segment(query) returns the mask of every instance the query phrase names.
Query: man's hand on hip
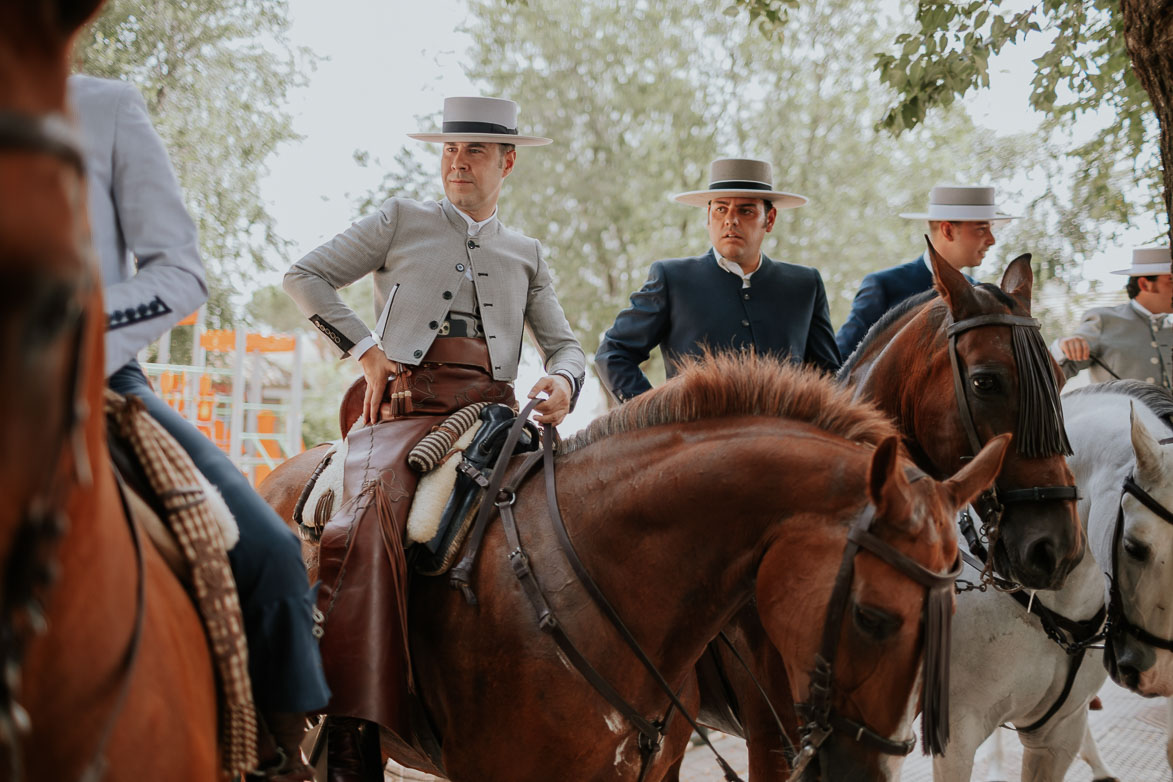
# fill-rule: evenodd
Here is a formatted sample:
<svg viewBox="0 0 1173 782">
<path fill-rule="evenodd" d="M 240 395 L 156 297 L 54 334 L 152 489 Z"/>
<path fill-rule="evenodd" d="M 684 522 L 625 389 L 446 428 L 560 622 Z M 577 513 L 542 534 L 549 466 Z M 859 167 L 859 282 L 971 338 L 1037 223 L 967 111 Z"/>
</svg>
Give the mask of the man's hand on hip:
<svg viewBox="0 0 1173 782">
<path fill-rule="evenodd" d="M 1075 361 L 1082 361 L 1090 359 L 1090 345 L 1084 338 L 1076 336 L 1063 338 L 1059 342 L 1059 347 L 1066 358 Z"/>
<path fill-rule="evenodd" d="M 389 406 L 382 406 L 381 402 L 389 380 L 399 374 L 405 372 L 410 375 L 410 371 L 397 362 L 390 360 L 377 345 L 368 349 L 359 359 L 366 383 L 366 389 L 363 405 L 363 418 L 368 424 L 377 423 L 389 415 Z"/>
<path fill-rule="evenodd" d="M 540 379 L 532 388 L 528 395 L 530 399 L 535 398 L 540 392 L 545 391 L 550 397 L 535 407 L 536 419 L 539 423 L 555 425 L 559 424 L 569 412 L 572 388 L 569 380 L 561 375 L 549 375 Z"/>
</svg>

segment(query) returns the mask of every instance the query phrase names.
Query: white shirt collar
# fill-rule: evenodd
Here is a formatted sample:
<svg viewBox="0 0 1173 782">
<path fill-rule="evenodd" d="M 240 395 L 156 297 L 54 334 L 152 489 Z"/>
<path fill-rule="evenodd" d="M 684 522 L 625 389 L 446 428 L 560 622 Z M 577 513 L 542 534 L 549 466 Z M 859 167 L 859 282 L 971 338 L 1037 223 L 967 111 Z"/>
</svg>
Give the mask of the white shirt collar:
<svg viewBox="0 0 1173 782">
<path fill-rule="evenodd" d="M 468 236 L 477 236 L 484 227 L 497 217 L 497 208 L 495 207 L 491 215 L 483 221 L 476 221 L 458 207 L 454 206 L 457 212 L 464 218 L 468 226 Z"/>
<path fill-rule="evenodd" d="M 724 258 L 714 249 L 714 255 L 719 266 L 727 272 L 734 274 L 742 279 L 742 288 L 750 287 L 750 279 L 753 274 L 761 268 L 761 257 L 759 254 L 759 261 L 757 267 L 752 271 L 747 273 L 743 271 L 741 266 L 734 262 Z"/>
<path fill-rule="evenodd" d="M 1129 303 L 1138 314 L 1145 318 L 1147 318 L 1155 329 L 1160 329 L 1168 325 L 1172 319 L 1168 313 L 1156 314 L 1152 313 L 1135 299 L 1131 299 Z"/>
</svg>

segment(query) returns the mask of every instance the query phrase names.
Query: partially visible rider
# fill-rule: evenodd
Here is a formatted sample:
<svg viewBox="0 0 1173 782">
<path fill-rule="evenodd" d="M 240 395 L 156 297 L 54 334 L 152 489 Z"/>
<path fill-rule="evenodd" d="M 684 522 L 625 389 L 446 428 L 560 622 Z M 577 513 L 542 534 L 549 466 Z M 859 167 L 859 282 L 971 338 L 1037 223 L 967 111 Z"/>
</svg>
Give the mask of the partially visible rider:
<svg viewBox="0 0 1173 782">
<path fill-rule="evenodd" d="M 474 402 L 499 402 L 515 407 L 512 384 L 517 375 L 523 330 L 529 329 L 547 370 L 528 395 L 549 394 L 536 408 L 538 421 L 555 425 L 569 412 L 584 380 L 585 358 L 559 304 L 539 241 L 506 228 L 496 216 L 500 189 L 517 162 L 516 147 L 549 144 L 548 139 L 517 134 L 517 103 L 497 98 L 446 98 L 441 132 L 412 134 L 412 138 L 442 144 L 441 173 L 445 199 L 422 202 L 396 196 L 293 265 L 285 277 L 285 289 L 313 324 L 337 346 L 341 357 L 357 356 L 366 384 L 362 416 L 368 427 L 350 432 L 350 455 L 361 446 L 372 457 L 355 466 L 363 474 L 344 486 L 342 509 L 377 483 L 385 510 L 367 515 L 336 513 L 323 531 L 320 550 L 321 605 L 325 618 L 322 655 L 333 696 L 328 706 L 328 765 L 330 782 L 358 782 L 362 779 L 360 729 L 372 722 L 402 736 L 407 719 L 404 609 L 401 537 L 416 477 L 406 464 L 407 450 L 443 416 Z M 342 301 L 336 290 L 372 274 L 379 319 L 374 331 Z M 345 481 L 354 474 L 348 457 Z"/>
<path fill-rule="evenodd" d="M 1167 389 L 1173 388 L 1173 283 L 1170 248 L 1161 246 L 1134 248 L 1131 267 L 1111 273 L 1128 276 L 1126 290 L 1130 300 L 1116 306 L 1095 308 L 1088 311 L 1072 335 L 1058 339 L 1052 344 L 1052 352 L 1068 378 L 1088 367 L 1092 382 L 1103 382 L 1114 379 L 1130 378 L 1160 385 Z"/>
<path fill-rule="evenodd" d="M 308 587 L 297 538 L 253 489 L 225 454 L 155 394 L 134 356 L 205 302 L 207 292 L 194 223 L 185 208 L 182 195 L 164 145 L 150 123 L 144 101 L 133 84 L 75 74 L 68 81 L 69 96 L 79 121 L 86 154 L 89 216 L 102 275 L 106 313 L 105 368 L 109 387 L 120 394 L 140 398 L 148 411 L 182 446 L 200 471 L 217 487 L 238 523 L 240 541 L 227 553 L 239 593 L 248 644 L 249 668 L 258 714 L 284 754 L 262 748 L 262 766 L 287 757 L 284 767 L 269 767 L 268 778 L 290 782 L 313 779 L 299 749 L 307 712 L 319 711 L 329 696 L 313 631 L 314 590 Z"/>
</svg>

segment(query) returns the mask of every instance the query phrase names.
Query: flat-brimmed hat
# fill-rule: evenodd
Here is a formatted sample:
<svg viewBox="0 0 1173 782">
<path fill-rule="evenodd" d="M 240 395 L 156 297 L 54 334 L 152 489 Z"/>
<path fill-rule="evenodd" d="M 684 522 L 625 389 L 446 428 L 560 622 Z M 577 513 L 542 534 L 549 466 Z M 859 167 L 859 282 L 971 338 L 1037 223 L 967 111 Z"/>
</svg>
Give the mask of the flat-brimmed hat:
<svg viewBox="0 0 1173 782">
<path fill-rule="evenodd" d="M 1132 256 L 1132 265 L 1127 269 L 1117 270 L 1110 272 L 1114 274 L 1132 276 L 1145 276 L 1170 274 L 1173 261 L 1169 246 L 1151 246 L 1134 248 Z"/>
<path fill-rule="evenodd" d="M 408 134 L 410 138 L 428 142 L 481 142 L 513 144 L 520 146 L 536 146 L 550 144 L 552 139 L 518 134 L 518 103 L 508 99 L 479 97 L 452 97 L 444 99 L 442 126 L 440 132 Z"/>
<path fill-rule="evenodd" d="M 691 191 L 674 195 L 673 199 L 686 205 L 704 207 L 714 198 L 731 198 L 736 197 L 769 199 L 778 210 L 803 206 L 809 200 L 801 195 L 774 190 L 772 182 L 772 165 L 768 162 L 754 159 L 722 158 L 711 163 L 709 188 L 705 190 Z"/>
<path fill-rule="evenodd" d="M 948 185 L 939 185 L 931 188 L 928 211 L 923 213 L 900 213 L 901 218 L 934 221 L 963 222 L 1006 221 L 1018 218 L 1000 212 L 994 201 L 994 188 L 986 186 Z"/>
</svg>

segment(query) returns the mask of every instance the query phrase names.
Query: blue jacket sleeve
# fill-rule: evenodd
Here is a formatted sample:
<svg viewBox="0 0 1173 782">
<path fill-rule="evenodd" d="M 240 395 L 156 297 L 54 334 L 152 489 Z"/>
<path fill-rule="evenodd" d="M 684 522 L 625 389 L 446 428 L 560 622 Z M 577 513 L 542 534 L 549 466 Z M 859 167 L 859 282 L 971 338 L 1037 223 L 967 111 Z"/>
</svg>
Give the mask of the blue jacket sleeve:
<svg viewBox="0 0 1173 782">
<path fill-rule="evenodd" d="M 865 276 L 854 299 L 851 312 L 835 338 L 840 356 L 845 359 L 851 355 L 873 324 L 880 319 L 888 308 L 887 297 L 879 280 L 873 273 Z"/>
<path fill-rule="evenodd" d="M 623 402 L 651 389 L 651 384 L 638 366 L 648 359 L 652 349 L 662 342 L 667 332 L 669 320 L 669 307 L 666 275 L 659 261 L 651 266 L 648 279 L 642 288 L 631 295 L 631 306 L 620 312 L 611 328 L 606 332 L 595 355 L 596 368 L 603 385 L 617 400 Z"/>
<path fill-rule="evenodd" d="M 841 355 L 837 345 L 834 331 L 830 320 L 828 303 L 824 284 L 820 274 L 816 270 L 816 295 L 803 363 L 816 365 L 832 373 L 838 370 L 841 363 Z"/>
</svg>

